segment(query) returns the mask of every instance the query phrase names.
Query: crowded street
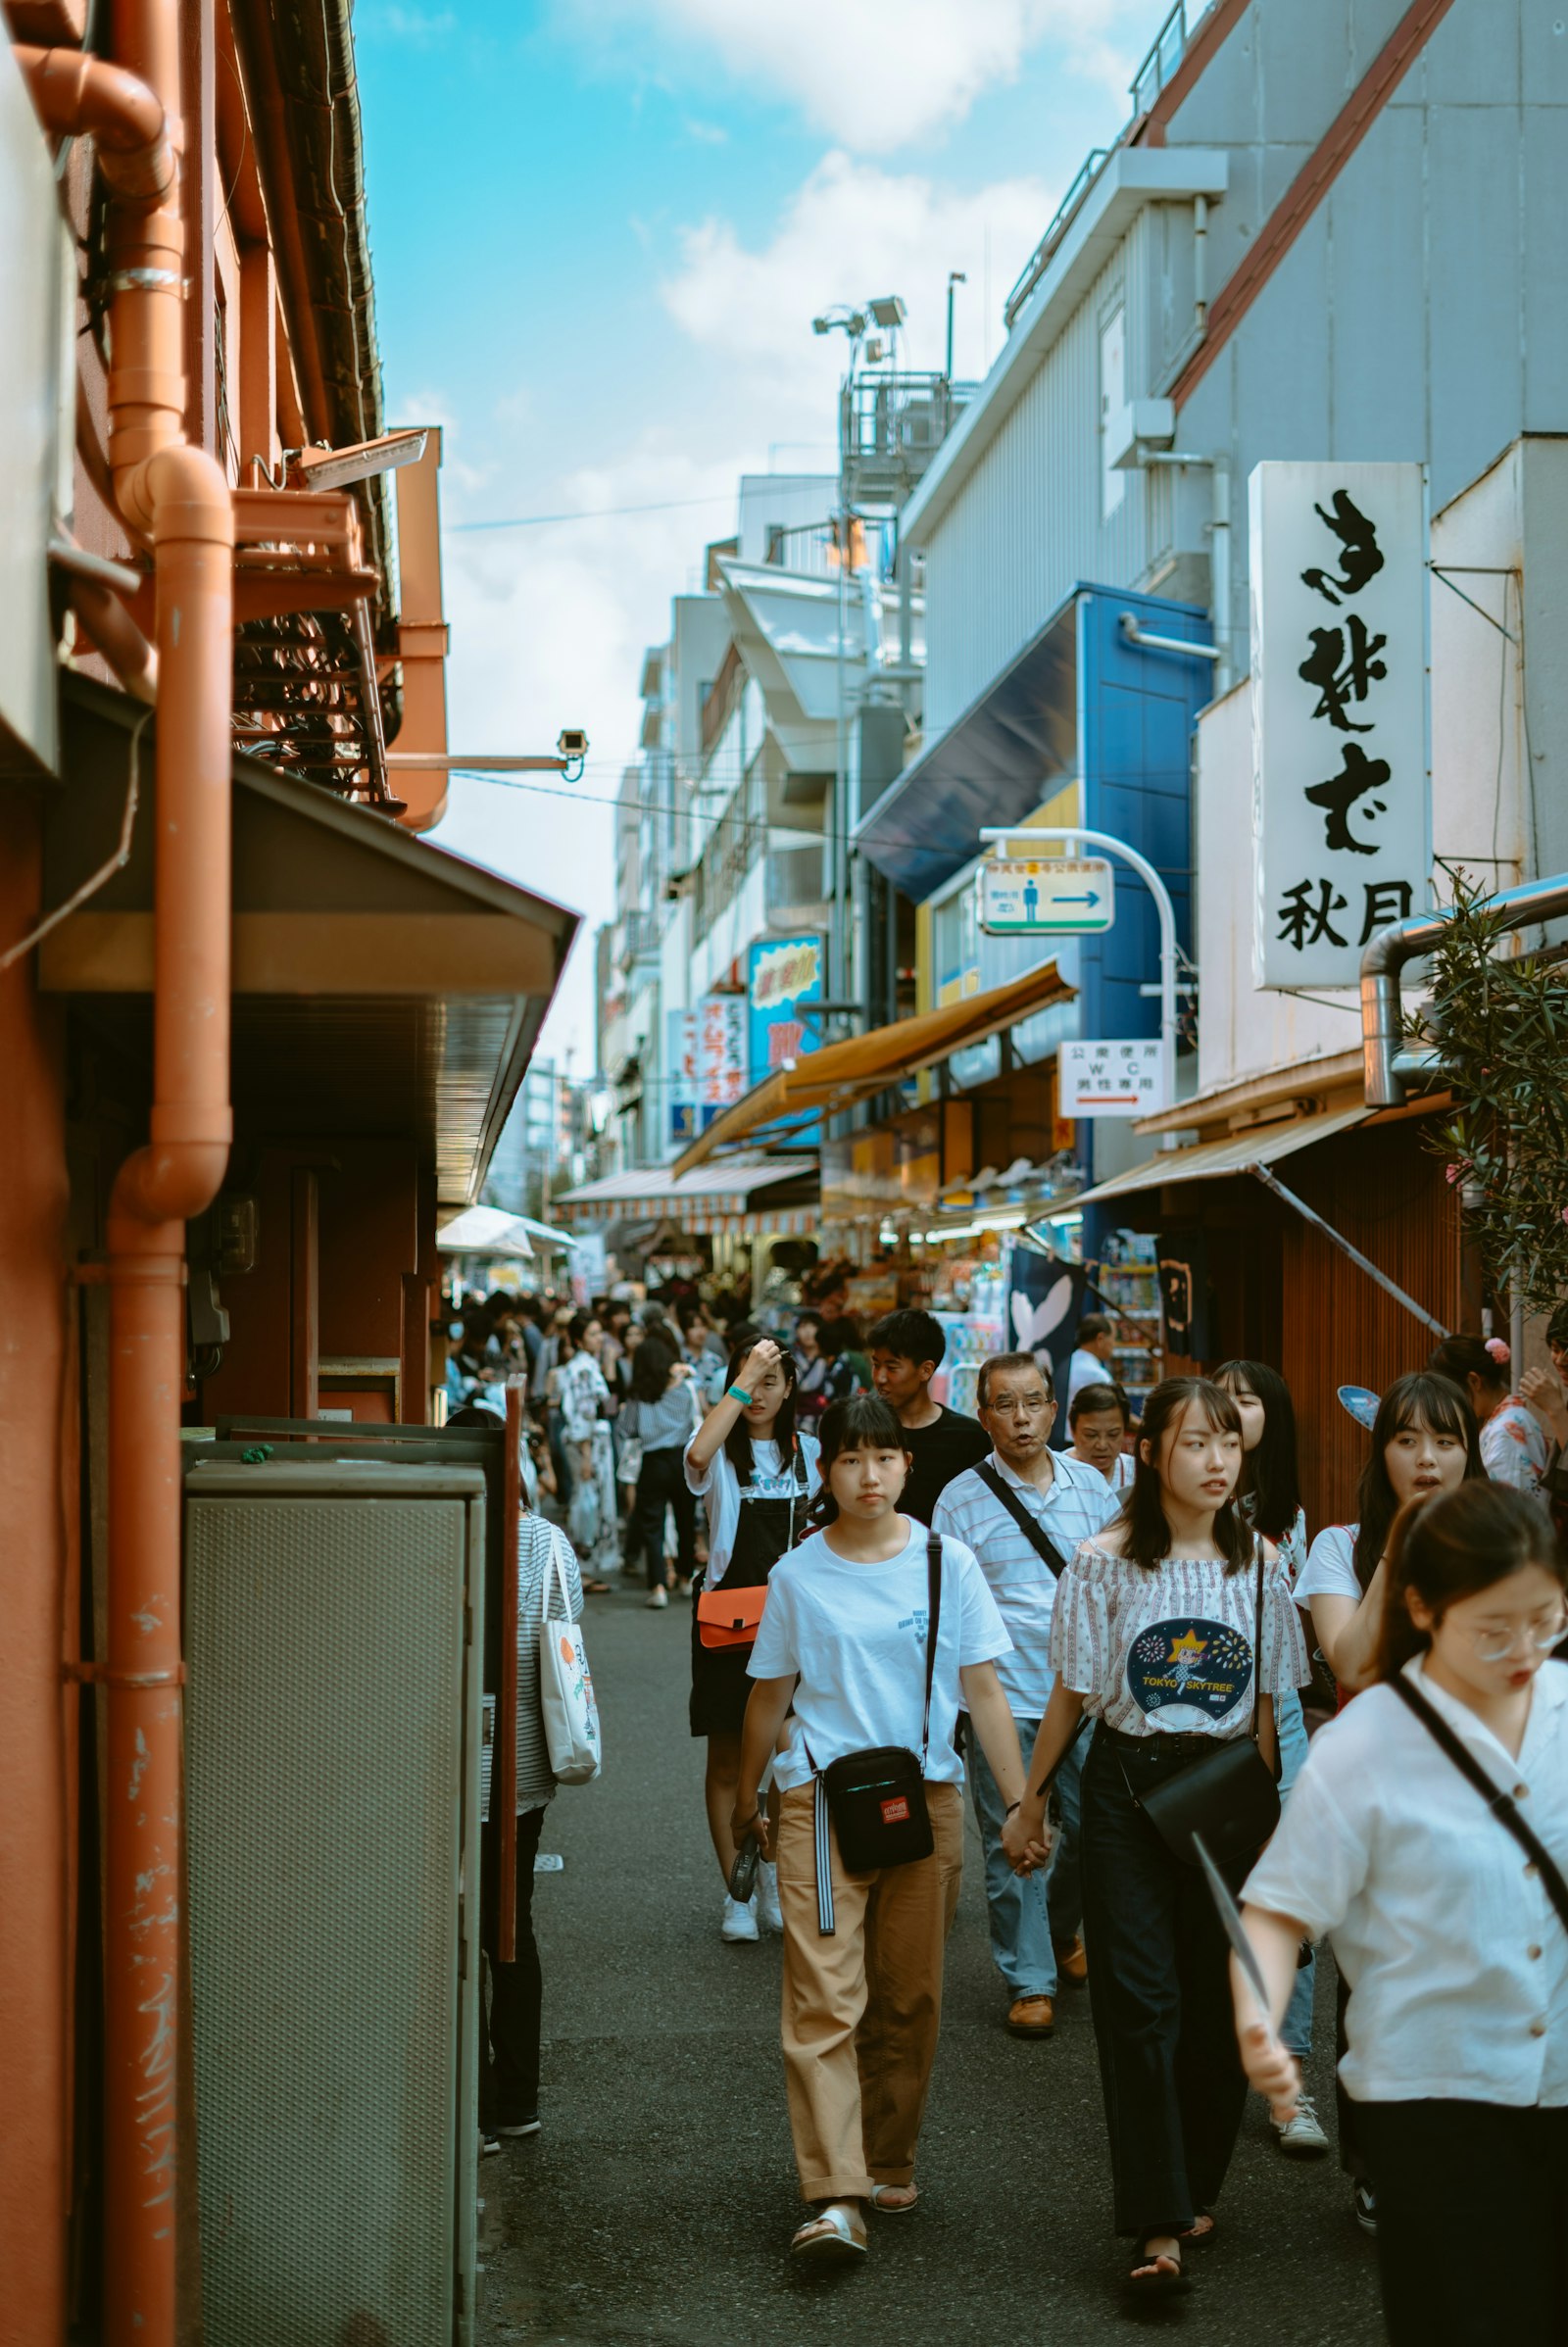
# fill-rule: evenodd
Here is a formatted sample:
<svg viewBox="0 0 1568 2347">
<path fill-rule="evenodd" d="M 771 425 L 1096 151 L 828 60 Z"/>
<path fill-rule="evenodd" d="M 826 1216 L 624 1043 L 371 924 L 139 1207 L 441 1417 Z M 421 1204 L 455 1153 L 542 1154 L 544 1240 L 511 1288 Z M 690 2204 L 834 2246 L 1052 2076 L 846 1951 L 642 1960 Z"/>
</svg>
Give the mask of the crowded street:
<svg viewBox="0 0 1568 2347">
<path fill-rule="evenodd" d="M 544 1840 L 564 1871 L 540 1878 L 534 1910 L 546 1982 L 540 2132 L 483 2163 L 481 2340 L 526 2347 L 821 2347 L 900 2338 L 976 2346 L 1117 2339 L 1128 2332 L 1102 2220 L 1107 2169 L 1088 1996 L 1063 1997 L 1054 2038 L 1036 2045 L 1011 2039 L 988 1952 L 977 1836 L 969 1830 L 965 1885 L 949 1953 L 942 2045 L 921 2156 L 928 2200 L 906 2229 L 883 2222 L 864 2272 L 819 2275 L 793 2271 L 772 2250 L 790 2221 L 794 2182 L 777 2050 L 778 1942 L 727 1947 L 712 1929 L 711 1861 L 700 1819 L 701 1771 L 685 1734 L 689 1645 L 681 1613 L 650 1616 L 629 1586 L 597 1602 L 589 1625 L 607 1745 L 605 1780 L 553 1804 Z M 1158 2326 L 1193 2347 L 1275 2339 L 1285 2347 L 1355 2347 L 1381 2339 L 1373 2245 L 1354 2224 L 1348 2183 L 1335 2160 L 1285 2161 L 1275 2148 L 1261 2102 L 1250 2103 L 1227 2190 L 1224 2231 L 1180 2310 L 1162 2310 Z M 1332 2108 L 1333 1982 L 1321 1980 L 1314 2082 L 1322 2107 Z"/>
<path fill-rule="evenodd" d="M 1568 2347 L 1568 0 L 0 0 L 0 2347 L 1054 2347 L 1156 2336 L 1191 2347 Z"/>
</svg>

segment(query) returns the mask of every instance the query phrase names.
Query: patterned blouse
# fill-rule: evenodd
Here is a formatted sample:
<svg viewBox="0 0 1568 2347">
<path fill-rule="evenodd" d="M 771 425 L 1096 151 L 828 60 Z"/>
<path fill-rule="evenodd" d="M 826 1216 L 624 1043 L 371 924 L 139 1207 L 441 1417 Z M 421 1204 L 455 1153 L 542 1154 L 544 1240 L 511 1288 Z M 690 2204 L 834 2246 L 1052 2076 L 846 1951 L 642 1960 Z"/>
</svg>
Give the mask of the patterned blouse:
<svg viewBox="0 0 1568 2347">
<path fill-rule="evenodd" d="M 1151 1571 L 1091 1541 L 1083 1542 L 1057 1585 L 1051 1633 L 1051 1663 L 1063 1686 L 1086 1696 L 1085 1713 L 1122 1734 L 1199 1733 L 1223 1737 L 1247 1733 L 1251 1705 L 1256 1599 L 1255 1571 L 1228 1574 L 1219 1560 L 1169 1557 Z M 1263 1567 L 1261 1691 L 1276 1696 L 1307 1682 L 1306 1646 L 1284 1576 L 1276 1562 Z"/>
<path fill-rule="evenodd" d="M 1540 1492 L 1547 1471 L 1549 1452 L 1548 1439 L 1534 1415 L 1517 1395 L 1511 1395 L 1488 1419 L 1480 1435 L 1481 1457 L 1489 1479 L 1532 1494 Z"/>
</svg>

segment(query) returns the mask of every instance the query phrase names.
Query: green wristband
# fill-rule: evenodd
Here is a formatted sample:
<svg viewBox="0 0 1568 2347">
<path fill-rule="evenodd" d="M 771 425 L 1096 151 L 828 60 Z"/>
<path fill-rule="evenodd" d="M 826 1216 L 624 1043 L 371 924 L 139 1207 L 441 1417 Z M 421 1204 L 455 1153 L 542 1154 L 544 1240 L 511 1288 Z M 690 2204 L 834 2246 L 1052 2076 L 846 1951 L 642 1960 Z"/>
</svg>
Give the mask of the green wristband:
<svg viewBox="0 0 1568 2347">
<path fill-rule="evenodd" d="M 753 1398 L 751 1394 L 737 1385 L 731 1385 L 726 1391 L 726 1397 L 735 1399 L 744 1406 L 751 1406 Z"/>
</svg>

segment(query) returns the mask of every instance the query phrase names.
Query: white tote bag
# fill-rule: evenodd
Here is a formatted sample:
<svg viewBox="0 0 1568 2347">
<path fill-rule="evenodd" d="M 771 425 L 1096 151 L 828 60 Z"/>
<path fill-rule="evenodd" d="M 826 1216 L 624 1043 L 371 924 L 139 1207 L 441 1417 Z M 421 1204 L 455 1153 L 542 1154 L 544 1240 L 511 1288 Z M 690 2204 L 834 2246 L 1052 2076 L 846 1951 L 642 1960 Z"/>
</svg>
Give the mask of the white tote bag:
<svg viewBox="0 0 1568 2347">
<path fill-rule="evenodd" d="M 601 1773 L 602 1751 L 599 1717 L 586 1654 L 581 1623 L 569 1620 L 569 1595 L 564 1563 L 553 1543 L 554 1579 L 548 1568 L 543 1579 L 543 1599 L 539 1638 L 540 1694 L 547 1746 L 553 1773 L 560 1784 L 574 1785 L 588 1783 Z M 560 1587 L 562 1614 L 552 1618 L 550 1607 L 553 1588 Z"/>
</svg>

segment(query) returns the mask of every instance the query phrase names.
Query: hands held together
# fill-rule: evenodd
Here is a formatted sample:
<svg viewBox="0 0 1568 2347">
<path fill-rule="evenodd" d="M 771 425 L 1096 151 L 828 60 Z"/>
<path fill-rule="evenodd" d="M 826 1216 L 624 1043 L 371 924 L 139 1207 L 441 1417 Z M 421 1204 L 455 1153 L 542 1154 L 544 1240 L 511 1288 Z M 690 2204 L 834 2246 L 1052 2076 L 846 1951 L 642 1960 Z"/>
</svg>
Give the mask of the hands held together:
<svg viewBox="0 0 1568 2347">
<path fill-rule="evenodd" d="M 1007 1817 L 1001 1835 L 1004 1852 L 1016 1875 L 1027 1875 L 1048 1864 L 1054 1838 L 1052 1831 L 1046 1822 L 1043 1804 L 1027 1794 Z"/>
</svg>

